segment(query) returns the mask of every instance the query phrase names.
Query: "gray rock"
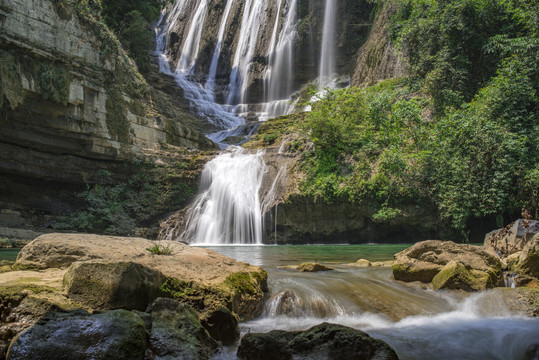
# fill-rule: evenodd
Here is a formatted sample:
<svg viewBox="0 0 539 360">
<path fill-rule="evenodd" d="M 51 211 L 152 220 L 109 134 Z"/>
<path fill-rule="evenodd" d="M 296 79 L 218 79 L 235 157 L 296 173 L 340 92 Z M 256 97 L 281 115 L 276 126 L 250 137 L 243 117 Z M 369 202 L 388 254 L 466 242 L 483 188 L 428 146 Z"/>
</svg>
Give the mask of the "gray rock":
<svg viewBox="0 0 539 360">
<path fill-rule="evenodd" d="M 212 339 L 200 322 L 196 313 L 190 306 L 169 298 L 158 298 L 153 304 L 151 309 L 152 323 L 150 342 L 151 349 L 154 355 L 156 360 L 173 360 L 178 359 L 191 360 L 200 360 L 207 359 L 215 353 L 218 345 L 216 341 Z"/>
<path fill-rule="evenodd" d="M 383 360 L 398 360 L 397 356 L 393 349 L 383 341 L 372 338 L 364 332 L 340 325 L 323 323 L 304 331 L 287 331 L 277 330 L 266 333 L 249 333 L 243 337 L 237 352 L 238 358 L 248 360 L 270 360 L 275 359 L 284 360 L 296 358 L 309 359 L 333 359 L 368 360 L 372 359 Z"/>
<path fill-rule="evenodd" d="M 502 253 L 506 256 L 522 251 L 528 242 L 533 238 L 535 234 L 539 233 L 539 221 L 535 220 L 530 220 L 520 219 L 515 221 L 507 227 L 490 232 L 485 236 L 484 243 L 485 248 L 493 251 Z"/>
<path fill-rule="evenodd" d="M 81 360 L 85 359 L 106 360 L 129 360 L 144 359 L 147 343 L 145 326 L 143 320 L 135 314 L 125 310 L 115 310 L 109 312 L 93 315 L 53 314 L 51 318 L 40 322 L 18 336 L 13 342 L 8 352 L 7 359 L 12 360 L 25 360 L 29 359 L 38 360 Z"/>
</svg>

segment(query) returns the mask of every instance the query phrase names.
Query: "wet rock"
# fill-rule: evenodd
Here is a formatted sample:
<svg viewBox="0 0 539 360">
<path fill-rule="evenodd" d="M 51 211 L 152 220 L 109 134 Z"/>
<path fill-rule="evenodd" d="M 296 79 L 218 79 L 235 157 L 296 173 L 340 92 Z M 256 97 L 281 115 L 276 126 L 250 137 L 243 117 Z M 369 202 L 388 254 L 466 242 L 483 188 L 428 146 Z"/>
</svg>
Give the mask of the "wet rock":
<svg viewBox="0 0 539 360">
<path fill-rule="evenodd" d="M 471 291 L 480 291 L 493 287 L 492 280 L 488 273 L 474 270 L 460 263 L 452 261 L 445 265 L 442 269 L 432 280 L 433 287 L 435 290 L 448 289 Z"/>
<path fill-rule="evenodd" d="M 393 274 L 395 279 L 409 282 L 413 281 L 430 282 L 451 262 L 459 263 L 464 266 L 454 266 L 447 268 L 447 271 L 437 279 L 437 284 L 440 285 L 446 282 L 441 280 L 447 278 L 453 278 L 456 282 L 451 284 L 452 288 L 456 287 L 457 279 L 461 277 L 448 276 L 450 269 L 456 270 L 460 274 L 466 273 L 466 276 L 472 276 L 487 287 L 499 286 L 503 284 L 503 279 L 501 270 L 502 266 L 499 256 L 480 247 L 466 244 L 459 244 L 449 241 L 428 240 L 417 243 L 413 246 L 395 255 L 395 261 L 393 265 Z"/>
<path fill-rule="evenodd" d="M 347 264 L 351 266 L 362 267 L 371 267 L 372 265 L 372 264 L 369 260 L 363 259 L 360 259 L 355 262 L 356 263 Z"/>
<path fill-rule="evenodd" d="M 299 265 L 298 265 L 296 269 L 303 272 L 314 272 L 327 271 L 334 270 L 334 269 L 328 266 L 322 264 L 316 263 L 303 263 Z"/>
<path fill-rule="evenodd" d="M 201 360 L 210 358 L 216 351 L 218 345 L 216 341 L 212 339 L 206 330 L 201 324 L 196 313 L 192 307 L 172 299 L 163 298 L 159 298 L 152 304 L 151 311 L 152 323 L 150 339 L 150 346 L 156 360 L 161 360 L 170 359 Z"/>
<path fill-rule="evenodd" d="M 144 359 L 146 347 L 146 330 L 143 320 L 135 314 L 125 310 L 115 310 L 109 312 L 93 315 L 55 314 L 50 318 L 38 323 L 18 336 L 9 349 L 7 359 L 14 360 L 33 359 L 37 360 L 54 359 L 61 360 L 96 359 L 118 360 L 123 359 L 127 360 Z"/>
<path fill-rule="evenodd" d="M 495 230 L 487 234 L 485 237 L 483 246 L 487 249 L 500 253 L 506 256 L 523 250 L 526 245 L 531 241 L 534 236 L 539 233 L 539 221 L 533 220 L 520 219 L 515 221 L 506 227 L 501 229 Z"/>
<path fill-rule="evenodd" d="M 364 332 L 340 325 L 324 323 L 303 331 L 285 331 L 277 330 L 266 333 L 250 333 L 243 337 L 237 352 L 238 358 L 247 360 L 284 359 L 302 358 L 309 359 L 351 359 L 356 360 L 379 359 L 398 359 L 396 353 L 383 341 L 374 339 Z"/>
<path fill-rule="evenodd" d="M 219 307 L 205 316 L 201 321 L 203 326 L 207 329 L 212 338 L 219 340 L 225 345 L 229 345 L 234 343 L 239 339 L 240 335 L 238 320 L 226 307 Z"/>
</svg>

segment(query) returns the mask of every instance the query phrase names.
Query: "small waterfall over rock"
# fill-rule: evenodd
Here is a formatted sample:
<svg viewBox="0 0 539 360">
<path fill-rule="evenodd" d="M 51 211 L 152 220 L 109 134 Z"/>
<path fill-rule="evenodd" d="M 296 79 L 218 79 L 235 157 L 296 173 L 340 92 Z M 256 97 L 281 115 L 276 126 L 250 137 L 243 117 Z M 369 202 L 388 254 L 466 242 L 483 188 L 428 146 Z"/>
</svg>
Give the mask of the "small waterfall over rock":
<svg viewBox="0 0 539 360">
<path fill-rule="evenodd" d="M 252 154 L 238 147 L 230 147 L 227 151 L 205 165 L 202 175 L 200 192 L 195 201 L 188 210 L 186 229 L 181 239 L 191 244 L 262 244 L 262 214 L 259 193 L 265 169 L 262 150 Z"/>
</svg>

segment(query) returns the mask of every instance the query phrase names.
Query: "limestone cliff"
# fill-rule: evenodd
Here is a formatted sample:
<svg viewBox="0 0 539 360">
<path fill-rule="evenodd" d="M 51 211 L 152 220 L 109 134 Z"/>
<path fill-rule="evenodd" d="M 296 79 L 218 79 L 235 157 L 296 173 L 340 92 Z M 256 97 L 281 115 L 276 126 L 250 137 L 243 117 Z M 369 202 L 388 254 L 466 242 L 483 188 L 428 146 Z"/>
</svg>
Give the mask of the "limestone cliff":
<svg viewBox="0 0 539 360">
<path fill-rule="evenodd" d="M 0 0 L 0 194 L 0 225 L 16 226 L 3 216 L 13 210 L 28 210 L 55 213 L 70 206 L 59 198 L 68 199 L 86 183 L 92 183 L 100 170 L 129 176 L 129 165 L 134 157 L 144 158 L 147 151 L 161 149 L 168 144 L 194 148 L 213 148 L 213 144 L 202 135 L 200 121 L 188 113 L 186 106 L 167 93 L 167 85 L 172 81 L 161 74 L 153 74 L 149 85 L 113 35 L 100 18 L 99 2 L 87 1 L 51 0 Z"/>
<path fill-rule="evenodd" d="M 406 75 L 406 62 L 403 57 L 391 42 L 388 36 L 389 31 L 388 26 L 391 16 L 397 11 L 397 4 L 390 2 L 384 2 L 374 22 L 368 38 L 358 52 L 357 60 L 351 83 L 354 86 L 361 86 L 372 85 L 381 80 L 399 77 Z"/>
</svg>

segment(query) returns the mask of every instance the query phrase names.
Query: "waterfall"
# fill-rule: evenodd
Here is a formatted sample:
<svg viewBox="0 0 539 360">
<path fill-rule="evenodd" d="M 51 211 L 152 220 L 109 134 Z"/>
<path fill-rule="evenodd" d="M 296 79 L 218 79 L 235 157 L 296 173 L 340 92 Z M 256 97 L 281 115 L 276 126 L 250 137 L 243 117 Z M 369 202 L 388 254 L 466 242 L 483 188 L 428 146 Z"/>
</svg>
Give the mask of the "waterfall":
<svg viewBox="0 0 539 360">
<path fill-rule="evenodd" d="M 297 0 L 291 0 L 288 5 L 285 21 L 280 32 L 278 43 L 276 43 L 277 30 L 279 25 L 282 0 L 278 2 L 278 9 L 275 21 L 268 55 L 269 63 L 264 76 L 265 103 L 263 109 L 261 120 L 265 120 L 277 116 L 287 114 L 291 108 L 290 103 L 290 98 L 292 94 L 293 72 L 293 46 L 297 35 L 296 30 L 296 14 Z"/>
<path fill-rule="evenodd" d="M 210 67 L 208 79 L 206 83 L 205 88 L 213 94 L 215 84 L 215 80 L 219 58 L 221 53 L 222 43 L 226 26 L 234 0 L 228 0 L 225 9 L 223 16 L 221 20 L 217 40 L 216 45 L 213 53 L 212 60 Z"/>
<path fill-rule="evenodd" d="M 166 53 L 166 39 L 168 32 L 180 19 L 182 12 L 187 6 L 188 0 L 181 0 L 176 2 L 167 19 L 162 14 L 156 26 L 156 53 L 159 59 L 160 71 L 174 77 L 177 84 L 184 90 L 184 96 L 190 103 L 197 114 L 205 118 L 220 131 L 206 136 L 223 148 L 227 146 L 221 142 L 228 136 L 223 135 L 232 129 L 236 129 L 245 123 L 244 119 L 238 117 L 232 114 L 226 107 L 216 103 L 214 97 L 213 88 L 205 88 L 191 79 L 197 59 L 203 26 L 207 11 L 207 0 L 203 0 L 198 6 L 186 39 L 178 62 L 175 71 L 171 71 L 169 59 Z"/>
<path fill-rule="evenodd" d="M 237 48 L 236 46 L 230 80 L 230 89 L 227 104 L 240 104 L 244 102 L 245 92 L 247 87 L 251 62 L 255 49 L 262 18 L 265 14 L 264 0 L 245 0 L 244 9 Z"/>
<path fill-rule="evenodd" d="M 322 42 L 320 59 L 319 78 L 319 91 L 322 91 L 326 87 L 330 87 L 334 76 L 335 68 L 336 42 L 336 0 L 326 0 L 322 38 Z"/>
<path fill-rule="evenodd" d="M 265 165 L 262 151 L 252 154 L 241 148 L 233 146 L 225 152 L 206 164 L 203 170 L 201 180 L 201 190 L 195 201 L 188 211 L 186 229 L 182 236 L 183 240 L 192 244 L 262 244 L 262 214 L 259 193 L 265 171 Z"/>
<path fill-rule="evenodd" d="M 177 65 L 176 71 L 188 75 L 193 73 L 196 60 L 199 52 L 200 42 L 207 12 L 208 0 L 202 0 L 199 4 L 195 13 L 191 21 L 191 26 L 185 41 L 184 42 L 180 59 Z"/>
</svg>

